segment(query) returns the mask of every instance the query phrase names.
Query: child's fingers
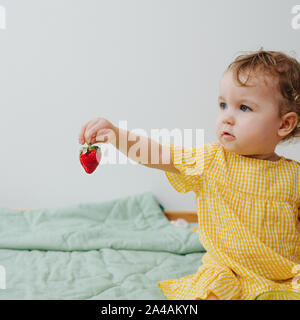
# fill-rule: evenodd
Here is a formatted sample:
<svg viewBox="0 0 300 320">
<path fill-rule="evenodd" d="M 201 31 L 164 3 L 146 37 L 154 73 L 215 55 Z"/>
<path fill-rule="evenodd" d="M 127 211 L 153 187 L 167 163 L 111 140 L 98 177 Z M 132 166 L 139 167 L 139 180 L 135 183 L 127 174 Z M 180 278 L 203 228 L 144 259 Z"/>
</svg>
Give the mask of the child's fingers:
<svg viewBox="0 0 300 320">
<path fill-rule="evenodd" d="M 96 143 L 97 143 L 96 136 L 96 134 L 94 134 L 91 138 L 91 143 L 92 145 Z"/>
<path fill-rule="evenodd" d="M 79 143 L 84 144 L 86 140 L 85 135 L 87 130 L 89 130 L 89 129 L 97 120 L 98 119 L 94 119 L 87 122 L 87 123 L 82 126 L 80 131 L 79 138 Z"/>
<path fill-rule="evenodd" d="M 88 143 L 92 143 L 92 138 L 95 138 L 97 134 L 98 128 L 99 130 L 99 126 L 98 122 L 92 122 L 94 123 L 90 123 L 88 127 L 87 127 L 84 135 L 85 139 L 87 142 Z"/>
<path fill-rule="evenodd" d="M 105 143 L 110 141 L 113 137 L 113 131 L 111 128 L 111 124 L 106 119 L 98 117 L 92 120 L 91 120 L 82 126 L 79 135 L 78 139 L 80 144 L 84 144 L 85 142 L 89 144 L 93 144 L 98 142 L 102 142 Z"/>
</svg>

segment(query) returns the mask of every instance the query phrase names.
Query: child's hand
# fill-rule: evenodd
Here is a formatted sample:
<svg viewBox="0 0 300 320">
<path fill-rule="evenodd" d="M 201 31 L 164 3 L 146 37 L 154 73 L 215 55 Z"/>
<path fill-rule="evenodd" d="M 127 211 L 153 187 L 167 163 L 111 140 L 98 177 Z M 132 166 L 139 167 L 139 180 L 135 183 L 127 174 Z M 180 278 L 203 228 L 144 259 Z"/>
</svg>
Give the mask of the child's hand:
<svg viewBox="0 0 300 320">
<path fill-rule="evenodd" d="M 79 143 L 82 144 L 86 143 L 89 144 L 94 144 L 98 142 L 104 143 L 108 143 L 112 141 L 116 136 L 117 128 L 112 125 L 114 124 L 103 118 L 99 117 L 89 121 L 81 127 L 81 129 L 79 135 Z"/>
</svg>

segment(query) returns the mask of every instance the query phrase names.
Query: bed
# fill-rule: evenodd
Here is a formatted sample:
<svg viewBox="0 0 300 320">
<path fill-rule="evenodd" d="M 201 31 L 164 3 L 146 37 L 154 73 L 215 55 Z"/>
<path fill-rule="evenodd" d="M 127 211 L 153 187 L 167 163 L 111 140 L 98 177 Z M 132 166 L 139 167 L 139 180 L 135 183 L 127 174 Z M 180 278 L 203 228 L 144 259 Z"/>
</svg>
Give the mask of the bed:
<svg viewBox="0 0 300 320">
<path fill-rule="evenodd" d="M 0 207 L 0 264 L 5 272 L 5 289 L 0 291 L 0 299 L 52 299 L 117 300 L 165 300 L 166 298 L 156 282 L 163 280 L 177 278 L 196 273 L 205 250 L 199 240 L 197 232 L 197 213 L 192 211 L 169 211 L 164 209 L 150 191 L 104 202 L 81 203 L 61 208 L 12 208 Z M 169 223 L 180 218 L 186 220 L 189 224 L 183 228 Z"/>
</svg>

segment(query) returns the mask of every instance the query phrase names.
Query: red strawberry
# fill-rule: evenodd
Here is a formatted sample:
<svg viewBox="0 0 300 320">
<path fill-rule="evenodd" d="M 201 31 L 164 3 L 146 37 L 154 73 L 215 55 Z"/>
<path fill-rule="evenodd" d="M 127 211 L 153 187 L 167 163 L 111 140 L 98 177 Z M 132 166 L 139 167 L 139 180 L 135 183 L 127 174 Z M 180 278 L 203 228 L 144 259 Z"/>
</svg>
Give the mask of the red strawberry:
<svg viewBox="0 0 300 320">
<path fill-rule="evenodd" d="M 88 174 L 90 174 L 95 171 L 101 159 L 101 151 L 100 147 L 89 144 L 88 147 L 84 147 L 80 149 L 80 162 L 84 169 Z"/>
</svg>

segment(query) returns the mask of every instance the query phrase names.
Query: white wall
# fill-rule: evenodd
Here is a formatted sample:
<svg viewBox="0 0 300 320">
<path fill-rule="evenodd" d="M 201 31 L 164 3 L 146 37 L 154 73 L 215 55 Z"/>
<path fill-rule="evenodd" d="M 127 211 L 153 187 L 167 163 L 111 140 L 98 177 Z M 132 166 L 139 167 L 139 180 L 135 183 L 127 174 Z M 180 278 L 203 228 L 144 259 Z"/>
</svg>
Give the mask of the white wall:
<svg viewBox="0 0 300 320">
<path fill-rule="evenodd" d="M 291 10 L 296 3 L 290 0 L 213 1 L 205 0 L 44 0 L 0 0 L 0 4 L 6 8 L 6 30 L 0 30 L 0 137 L 1 141 L 0 194 L 0 206 L 37 208 L 63 206 L 81 202 L 99 202 L 151 190 L 166 209 L 195 210 L 194 193 L 180 194 L 171 187 L 162 171 L 131 164 L 100 165 L 92 175 L 87 175 L 80 165 L 78 158 L 79 146 L 77 138 L 81 125 L 94 117 L 102 116 L 117 124 L 121 120 L 128 120 L 128 129 L 143 128 L 149 135 L 152 128 L 200 128 L 205 130 L 205 143 L 215 141 L 214 125 L 217 112 L 217 98 L 221 74 L 240 51 L 255 50 L 262 46 L 267 50 L 293 51 L 300 57 L 300 30 L 294 30 L 291 26 L 292 15 Z M 300 161 L 300 144 L 277 148 L 278 153 Z"/>
</svg>

